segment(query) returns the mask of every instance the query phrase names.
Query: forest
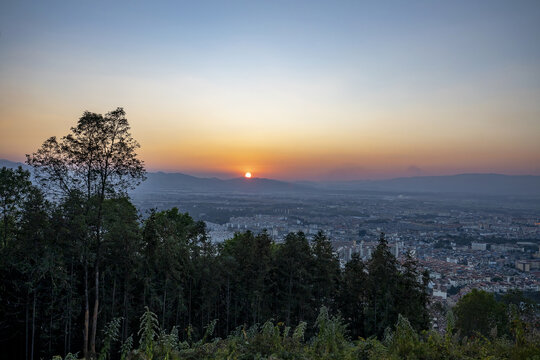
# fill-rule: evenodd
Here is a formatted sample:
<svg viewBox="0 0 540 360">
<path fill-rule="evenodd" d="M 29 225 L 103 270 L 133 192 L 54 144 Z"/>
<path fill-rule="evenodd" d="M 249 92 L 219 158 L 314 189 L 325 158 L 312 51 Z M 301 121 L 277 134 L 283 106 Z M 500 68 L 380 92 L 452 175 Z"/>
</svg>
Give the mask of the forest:
<svg viewBox="0 0 540 360">
<path fill-rule="evenodd" d="M 26 156 L 33 173 L 22 169 L 0 168 L 0 343 L 3 358 L 22 359 L 289 359 L 448 359 L 477 358 L 540 359 L 538 325 L 534 320 L 539 308 L 516 292 L 500 299 L 481 291 L 474 291 L 463 298 L 454 309 L 444 309 L 448 327 L 439 333 L 430 329 L 429 273 L 421 269 L 413 256 L 398 261 L 389 250 L 383 233 L 370 260 L 365 262 L 356 255 L 342 267 L 333 251 L 331 241 L 321 232 L 312 237 L 300 232 L 288 234 L 283 242 L 277 243 L 266 233 L 240 232 L 222 243 L 213 243 L 208 239 L 204 222 L 198 222 L 176 208 L 140 214 L 129 198 L 128 191 L 145 179 L 144 163 L 137 156 L 138 143 L 132 138 L 124 110 L 119 108 L 104 115 L 85 112 L 67 136 L 48 138 L 37 151 Z"/>
</svg>

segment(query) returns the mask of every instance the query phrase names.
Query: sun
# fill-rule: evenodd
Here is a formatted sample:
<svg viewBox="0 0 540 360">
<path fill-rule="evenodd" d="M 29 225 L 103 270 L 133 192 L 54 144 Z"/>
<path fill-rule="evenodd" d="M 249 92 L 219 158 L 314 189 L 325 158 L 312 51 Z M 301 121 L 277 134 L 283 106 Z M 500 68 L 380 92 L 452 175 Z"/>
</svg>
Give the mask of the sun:
<svg viewBox="0 0 540 360">
<path fill-rule="evenodd" d="M 245 178 L 250 179 L 252 176 L 251 172 L 246 172 L 244 176 Z"/>
</svg>

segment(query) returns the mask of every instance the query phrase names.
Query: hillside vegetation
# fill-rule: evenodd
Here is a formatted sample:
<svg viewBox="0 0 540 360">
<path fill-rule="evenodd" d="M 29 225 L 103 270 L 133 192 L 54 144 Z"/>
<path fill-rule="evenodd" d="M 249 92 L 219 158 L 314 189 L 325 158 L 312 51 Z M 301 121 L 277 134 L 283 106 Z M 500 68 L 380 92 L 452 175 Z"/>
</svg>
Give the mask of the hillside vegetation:
<svg viewBox="0 0 540 360">
<path fill-rule="evenodd" d="M 34 168 L 34 184 L 27 170 L 0 168 L 0 343 L 3 358 L 24 359 L 47 359 L 60 355 L 64 358 L 111 359 L 283 359 L 499 358 L 510 359 L 538 358 L 537 305 L 528 303 L 520 294 L 498 301 L 490 294 L 474 291 L 456 306 L 455 313 L 449 311 L 445 336 L 430 331 L 428 275 L 411 256 L 399 261 L 392 255 L 383 233 L 369 261 L 364 262 L 356 255 L 342 268 L 328 238 L 321 231 L 311 239 L 301 232 L 288 234 L 282 243 L 275 243 L 267 233 L 238 233 L 220 245 L 209 241 L 204 224 L 175 208 L 141 215 L 125 194 L 146 177 L 143 164 L 137 157 L 138 144 L 131 136 L 123 108 L 103 115 L 85 112 L 71 132 L 62 138 L 50 137 L 26 162 Z"/>
</svg>

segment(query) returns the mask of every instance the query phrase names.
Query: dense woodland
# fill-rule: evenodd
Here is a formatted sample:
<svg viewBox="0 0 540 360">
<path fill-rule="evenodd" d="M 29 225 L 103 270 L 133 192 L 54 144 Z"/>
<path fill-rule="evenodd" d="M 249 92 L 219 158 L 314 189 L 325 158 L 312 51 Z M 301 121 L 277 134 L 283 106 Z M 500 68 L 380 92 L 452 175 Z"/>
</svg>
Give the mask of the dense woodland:
<svg viewBox="0 0 540 360">
<path fill-rule="evenodd" d="M 51 358 L 55 355 L 70 358 L 129 358 L 152 359 L 186 358 L 199 359 L 321 358 L 352 359 L 383 358 L 478 358 L 494 354 L 503 358 L 526 358 L 538 354 L 539 339 L 534 326 L 525 321 L 535 308 L 518 295 L 498 301 L 489 293 L 473 292 L 448 313 L 448 328 L 444 337 L 430 331 L 428 273 L 420 269 L 412 257 L 398 262 L 389 249 L 383 233 L 368 263 L 354 257 L 342 269 L 327 237 L 321 232 L 311 238 L 302 233 L 290 233 L 282 243 L 275 243 L 268 234 L 238 233 L 231 239 L 217 245 L 208 240 L 204 224 L 175 209 L 139 214 L 127 195 L 128 190 L 144 179 L 144 168 L 136 153 L 138 145 L 131 137 L 123 108 L 104 115 L 85 112 L 68 136 L 47 139 L 41 148 L 26 158 L 34 170 L 33 175 L 22 169 L 0 169 L 0 344 L 4 358 L 30 359 Z"/>
</svg>

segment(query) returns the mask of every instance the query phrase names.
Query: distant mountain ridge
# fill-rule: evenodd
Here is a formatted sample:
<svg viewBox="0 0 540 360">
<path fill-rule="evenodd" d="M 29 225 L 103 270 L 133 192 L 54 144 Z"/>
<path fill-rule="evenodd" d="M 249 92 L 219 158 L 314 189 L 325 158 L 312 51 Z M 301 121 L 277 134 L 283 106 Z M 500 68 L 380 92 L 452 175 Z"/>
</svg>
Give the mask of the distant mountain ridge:
<svg viewBox="0 0 540 360">
<path fill-rule="evenodd" d="M 200 178 L 180 173 L 159 173 L 149 173 L 147 181 L 139 186 L 138 191 L 193 191 L 216 192 L 286 192 L 343 191 L 348 192 L 369 191 L 417 193 L 444 193 L 490 195 L 540 196 L 540 176 L 524 175 L 478 174 L 462 174 L 446 176 L 403 177 L 385 180 L 373 180 L 338 182 L 297 182 L 293 183 L 263 178 L 256 178 L 250 179 L 238 178 L 226 180 L 215 178 Z"/>
<path fill-rule="evenodd" d="M 256 192 L 289 192 L 293 191 L 302 192 L 313 190 L 312 188 L 292 183 L 277 180 L 262 178 L 253 178 L 249 179 L 243 178 L 236 178 L 224 180 L 216 178 L 201 178 L 181 173 L 169 173 L 159 172 L 153 173 L 151 172 L 147 174 L 147 180 L 140 185 L 135 192 L 168 191 L 216 192 L 245 192 L 249 193 Z"/>
<path fill-rule="evenodd" d="M 18 167 L 19 166 L 23 167 L 25 169 L 29 170 L 30 168 L 29 166 L 24 163 L 11 161 L 6 159 L 0 159 L 0 168 L 3 167 L 11 168 L 13 169 Z"/>
<path fill-rule="evenodd" d="M 247 179 L 243 178 L 223 179 L 198 177 L 180 173 L 149 172 L 146 179 L 134 192 L 203 192 L 207 193 L 224 192 L 265 193 L 335 191 L 355 192 L 360 191 L 399 192 L 416 193 L 451 193 L 462 194 L 495 195 L 540 196 L 540 176 L 528 175 L 472 174 L 461 174 L 446 176 L 432 176 L 404 177 L 385 180 L 368 180 L 333 182 L 291 182 L 262 178 Z M 0 167 L 15 168 L 19 165 L 26 169 L 30 169 L 26 164 L 0 159 Z"/>
<path fill-rule="evenodd" d="M 529 195 L 540 196 L 540 176 L 524 175 L 482 174 L 474 174 L 462 174 L 443 176 L 432 176 L 404 177 L 385 180 L 357 181 L 325 183 L 325 187 L 345 190 L 360 190 L 383 191 L 400 192 L 447 193 L 453 193 L 487 195 Z"/>
</svg>

